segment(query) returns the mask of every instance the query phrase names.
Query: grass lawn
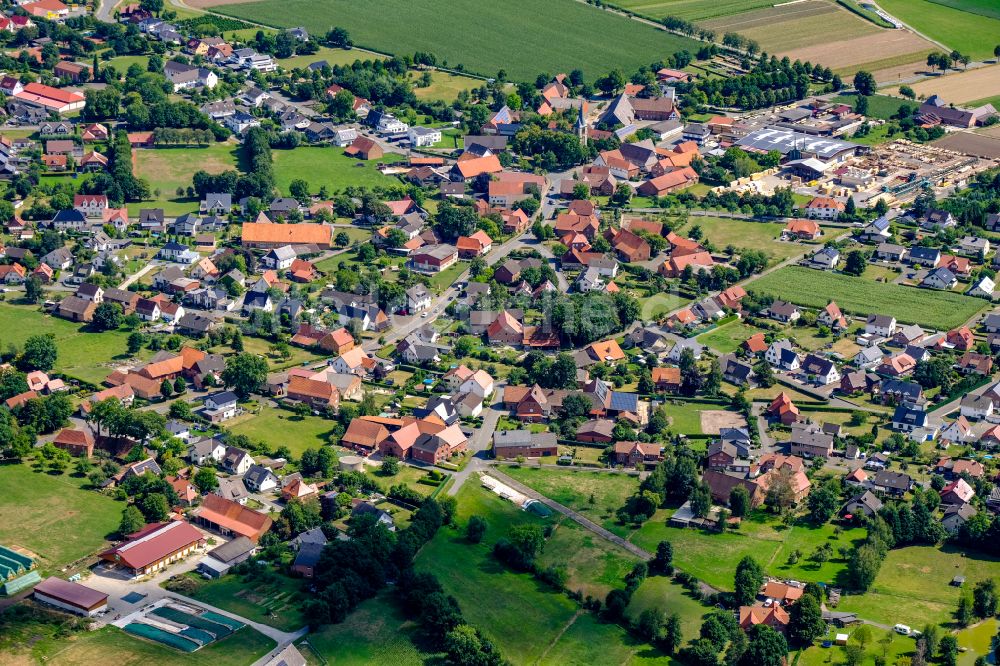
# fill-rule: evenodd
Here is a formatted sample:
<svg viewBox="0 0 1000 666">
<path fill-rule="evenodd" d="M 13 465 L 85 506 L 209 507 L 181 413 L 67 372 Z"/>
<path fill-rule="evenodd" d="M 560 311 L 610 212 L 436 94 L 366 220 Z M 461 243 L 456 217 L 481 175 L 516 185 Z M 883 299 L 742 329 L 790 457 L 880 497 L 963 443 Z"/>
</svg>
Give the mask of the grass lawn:
<svg viewBox="0 0 1000 666">
<path fill-rule="evenodd" d="M 247 666 L 266 654 L 276 645 L 275 641 L 246 626 L 222 640 L 191 653 L 183 652 L 152 641 L 148 641 L 128 634 L 114 627 L 109 626 L 97 631 L 76 634 L 71 637 L 42 641 L 34 644 L 32 652 L 40 661 L 51 664 L 70 665 L 105 662 L 111 657 L 117 666 L 145 666 L 150 663 L 161 665 L 222 666 Z"/>
<path fill-rule="evenodd" d="M 760 511 L 744 521 L 739 530 L 722 533 L 711 533 L 698 530 L 669 527 L 666 523 L 669 512 L 661 510 L 631 537 L 630 541 L 652 552 L 660 540 L 668 540 L 673 544 L 675 564 L 682 570 L 720 589 L 732 589 L 732 575 L 739 560 L 748 555 L 756 559 L 771 575 L 803 581 L 834 583 L 847 564 L 836 551 L 840 546 L 850 546 L 854 540 L 864 538 L 864 529 L 846 530 L 838 535 L 834 526 L 829 524 L 816 528 L 799 523 L 789 528 Z M 809 555 L 825 542 L 833 543 L 835 553 L 833 558 L 821 564 L 809 560 Z M 801 555 L 796 563 L 789 564 L 789 557 L 797 549 Z"/>
<path fill-rule="evenodd" d="M 340 191 L 349 186 L 362 187 L 391 186 L 400 184 L 399 179 L 379 173 L 376 168 L 377 162 L 388 163 L 400 161 L 406 159 L 401 155 L 389 153 L 377 161 L 360 161 L 344 156 L 343 149 L 331 146 L 327 147 L 304 146 L 289 150 L 273 150 L 273 156 L 275 176 L 278 188 L 284 193 L 288 193 L 289 184 L 296 179 L 302 179 L 309 183 L 311 192 L 317 193 L 321 186 L 326 186 L 330 192 Z"/>
<path fill-rule="evenodd" d="M 94 384 L 100 384 L 113 369 L 115 360 L 123 361 L 128 358 L 126 346 L 127 332 L 121 330 L 98 333 L 88 331 L 86 327 L 42 313 L 34 306 L 13 305 L 7 302 L 0 302 L 0 340 L 4 345 L 13 343 L 19 346 L 31 335 L 50 333 L 55 335 L 58 352 L 55 371 Z"/>
<path fill-rule="evenodd" d="M 809 248 L 798 243 L 783 242 L 779 240 L 784 224 L 775 222 L 759 222 L 747 220 L 718 217 L 699 217 L 690 217 L 690 222 L 677 232 L 686 237 L 695 226 L 700 227 L 703 233 L 702 244 L 709 240 L 720 253 L 728 246 L 763 251 L 769 256 L 771 265 L 793 256 L 806 252 Z"/>
<path fill-rule="evenodd" d="M 537 663 L 543 666 L 563 666 L 567 664 L 587 664 L 591 666 L 616 666 L 627 664 L 635 666 L 649 664 L 665 665 L 678 663 L 644 642 L 639 642 L 618 625 L 604 622 L 589 613 L 581 613 L 565 631 L 553 645 L 549 646 Z"/>
<path fill-rule="evenodd" d="M 469 91 L 480 87 L 486 83 L 480 79 L 434 70 L 431 74 L 431 85 L 427 87 L 414 87 L 414 95 L 420 100 L 438 100 L 451 101 L 455 100 L 461 91 Z"/>
<path fill-rule="evenodd" d="M 970 588 L 981 579 L 1000 577 L 1000 560 L 972 551 L 963 551 L 949 547 L 914 546 L 890 551 L 871 590 L 863 596 L 844 596 L 838 610 L 857 611 L 861 617 L 888 624 L 903 623 L 918 627 L 928 622 L 940 623 L 950 619 L 958 601 L 960 589 L 949 584 L 953 577 L 959 575 L 966 577 L 966 587 Z"/>
<path fill-rule="evenodd" d="M 305 26 L 311 33 L 322 34 L 333 24 L 347 28 L 356 44 L 399 55 L 422 51 L 434 53 L 442 65 L 493 76 L 503 67 L 513 80 L 532 80 L 542 71 L 552 73 L 580 67 L 589 81 L 607 72 L 609 62 L 628 72 L 648 63 L 653 54 L 668 54 L 684 49 L 694 53 L 701 43 L 568 0 L 523 0 L 515 13 L 504 3 L 484 4 L 475 0 L 434 1 L 415 5 L 405 0 L 386 0 L 379 5 L 379 21 L 373 21 L 368 5 L 347 0 L 332 0 L 318 5 L 311 0 L 262 0 L 264 1 L 216 6 L 213 11 L 276 27 Z M 526 25 L 524 15 L 535 19 Z"/>
<path fill-rule="evenodd" d="M 734 320 L 697 337 L 697 341 L 722 353 L 729 353 L 735 351 L 743 341 L 761 330 L 740 320 Z"/>
<path fill-rule="evenodd" d="M 321 356 L 309 350 L 297 347 L 291 347 L 289 351 L 291 355 L 287 358 L 282 358 L 270 353 L 269 348 L 271 343 L 263 339 L 246 336 L 244 340 L 244 351 L 264 357 L 268 362 L 269 366 L 272 371 L 282 370 L 318 360 Z M 228 347 L 217 347 L 211 351 L 228 355 L 235 353 Z"/>
<path fill-rule="evenodd" d="M 667 402 L 664 407 L 671 420 L 670 430 L 675 433 L 682 434 L 702 434 L 701 412 L 707 410 L 724 409 L 723 405 L 713 405 L 679 402 Z"/>
<path fill-rule="evenodd" d="M 227 427 L 232 433 L 245 435 L 254 440 L 262 441 L 272 447 L 286 445 L 297 459 L 306 448 L 319 448 L 330 443 L 330 434 L 334 426 L 333 422 L 318 416 L 298 417 L 290 411 L 278 408 L 262 406 L 259 414 L 242 416 L 227 423 Z"/>
<path fill-rule="evenodd" d="M 398 473 L 392 476 L 385 476 L 375 473 L 371 475 L 386 493 L 391 486 L 402 484 L 419 493 L 425 496 L 429 495 L 435 491 L 437 486 L 418 482 L 428 477 L 428 470 L 407 465 L 400 465 Z"/>
<path fill-rule="evenodd" d="M 553 500 L 579 512 L 609 530 L 621 536 L 627 536 L 631 530 L 627 526 L 618 524 L 614 514 L 638 488 L 638 478 L 630 475 L 604 472 L 579 472 L 528 467 L 504 466 L 501 470 L 513 478 Z"/>
<path fill-rule="evenodd" d="M 45 574 L 53 573 L 66 565 L 103 549 L 107 544 L 105 537 L 117 529 L 124 505 L 96 492 L 81 488 L 87 480 L 67 474 L 57 476 L 35 471 L 27 464 L 0 466 L 0 486 L 4 491 L 0 496 L 0 514 L 11 518 L 0 522 L 0 545 L 24 547 L 37 555 L 39 566 Z"/>
<path fill-rule="evenodd" d="M 469 263 L 464 261 L 458 261 L 444 270 L 434 274 L 429 279 L 430 285 L 435 291 L 440 292 L 454 284 L 460 275 L 469 268 Z"/>
<path fill-rule="evenodd" d="M 385 56 L 369 52 L 352 49 L 332 48 L 321 45 L 315 54 L 303 55 L 298 55 L 285 59 L 277 59 L 277 64 L 285 69 L 306 68 L 314 62 L 325 61 L 332 67 L 339 65 L 350 65 L 359 60 L 383 60 Z"/>
<path fill-rule="evenodd" d="M 926 0 L 880 0 L 879 5 L 887 12 L 921 33 L 976 59 L 992 59 L 997 35 L 1000 34 L 1000 17 L 977 13 L 973 7 L 989 6 L 995 11 L 996 3 L 962 1 L 960 5 L 953 0 L 943 2 Z"/>
<path fill-rule="evenodd" d="M 274 627 L 283 631 L 294 631 L 306 624 L 301 611 L 301 594 L 306 586 L 305 579 L 276 574 L 274 582 L 263 584 L 258 581 L 247 583 L 241 580 L 239 576 L 232 574 L 208 581 L 195 574 L 189 574 L 189 578 L 198 584 L 196 591 L 184 593 L 193 598 L 216 606 L 251 620 Z"/>
<path fill-rule="evenodd" d="M 649 576 L 634 593 L 626 612 L 631 620 L 636 621 L 643 611 L 650 608 L 656 608 L 669 614 L 676 613 L 681 617 L 682 633 L 686 641 L 697 637 L 703 618 L 711 609 L 700 602 L 690 597 L 682 587 L 663 576 Z"/>
<path fill-rule="evenodd" d="M 603 599 L 611 589 L 624 587 L 623 578 L 639 560 L 629 552 L 589 531 L 573 521 L 566 518 L 557 526 L 538 562 L 542 566 L 566 566 L 568 575 L 567 589 L 580 591 L 582 595 Z"/>
<path fill-rule="evenodd" d="M 185 189 L 192 185 L 192 176 L 199 169 L 210 173 L 219 173 L 240 168 L 240 153 L 238 143 L 227 141 L 204 147 L 179 147 L 144 149 L 137 149 L 133 152 L 136 175 L 147 180 L 155 198 L 143 203 L 140 207 L 162 207 L 168 217 L 198 210 L 199 203 L 197 198 L 189 198 L 185 195 L 178 196 L 176 191 L 179 186 Z"/>
<path fill-rule="evenodd" d="M 919 103 L 908 100 L 903 98 L 879 94 L 868 96 L 869 107 L 866 116 L 880 119 L 887 120 L 896 114 L 900 106 L 904 104 L 912 106 L 919 106 Z M 831 101 L 845 104 L 853 108 L 855 107 L 857 95 L 855 93 L 835 96 Z"/>
<path fill-rule="evenodd" d="M 961 325 L 985 307 L 983 300 L 951 292 L 941 292 L 898 285 L 872 282 L 864 279 L 789 265 L 750 283 L 749 290 L 787 300 L 806 307 L 823 308 L 832 298 L 846 313 L 867 315 L 877 308 L 879 312 L 893 316 L 901 322 L 914 323 L 941 330 L 949 329 Z"/>
<path fill-rule="evenodd" d="M 416 624 L 408 620 L 393 601 L 391 587 L 372 599 L 364 601 L 343 623 L 324 627 L 318 631 L 311 632 L 303 642 L 309 645 L 299 644 L 300 650 L 308 660 L 316 654 L 333 664 L 349 666 L 360 666 L 377 663 L 398 666 L 422 666 L 427 655 L 416 648 L 412 640 L 416 630 Z"/>
<path fill-rule="evenodd" d="M 887 664 L 895 664 L 899 658 L 904 657 L 908 659 L 914 650 L 916 640 L 911 636 L 903 636 L 892 631 L 882 629 L 875 627 L 870 627 L 871 633 L 871 640 L 865 648 L 866 652 L 865 665 L 876 656 L 884 657 Z M 845 647 L 835 645 L 829 648 L 823 648 L 816 644 L 806 649 L 798 652 L 797 666 L 824 666 L 834 663 L 840 664 L 846 661 Z M 853 634 L 854 628 L 831 628 L 827 634 L 821 637 L 820 641 L 827 640 L 834 641 L 837 633 L 846 633 Z M 959 660 L 960 664 L 965 655 L 960 655 Z"/>
<path fill-rule="evenodd" d="M 526 512 L 471 482 L 464 485 L 458 495 L 458 524 L 463 527 L 471 514 L 486 517 L 489 527 L 482 544 L 471 544 L 466 541 L 461 530 L 445 527 L 420 552 L 415 561 L 415 570 L 434 573 L 448 593 L 456 597 L 466 618 L 492 638 L 512 663 L 532 663 L 544 653 L 545 649 L 571 621 L 577 610 L 576 604 L 563 594 L 552 591 L 529 575 L 510 572 L 492 556 L 492 545 L 515 524 L 542 524 L 547 521 Z M 525 627 L 532 627 L 530 632 L 524 631 Z"/>
<path fill-rule="evenodd" d="M 675 294 L 661 292 L 646 298 L 639 299 L 641 307 L 640 318 L 645 321 L 651 321 L 656 320 L 667 313 L 680 308 L 691 302 L 691 299 Z"/>
<path fill-rule="evenodd" d="M 137 64 L 141 67 L 143 71 L 146 71 L 149 60 L 149 56 L 141 55 L 124 55 L 120 56 L 116 56 L 107 61 L 103 61 L 99 64 L 101 69 L 108 65 L 113 66 L 117 72 L 124 75 L 132 64 Z"/>
</svg>

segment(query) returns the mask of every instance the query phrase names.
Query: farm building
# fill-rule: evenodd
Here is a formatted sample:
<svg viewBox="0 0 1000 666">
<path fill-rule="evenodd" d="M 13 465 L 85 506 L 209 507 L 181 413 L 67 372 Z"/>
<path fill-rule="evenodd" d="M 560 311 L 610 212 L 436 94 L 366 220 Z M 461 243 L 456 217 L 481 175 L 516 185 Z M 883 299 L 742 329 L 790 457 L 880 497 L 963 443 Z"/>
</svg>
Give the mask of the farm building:
<svg viewBox="0 0 1000 666">
<path fill-rule="evenodd" d="M 92 616 L 107 609 L 108 595 L 80 584 L 63 580 L 55 577 L 49 577 L 34 587 L 33 593 L 36 600 L 76 614 Z"/>
</svg>

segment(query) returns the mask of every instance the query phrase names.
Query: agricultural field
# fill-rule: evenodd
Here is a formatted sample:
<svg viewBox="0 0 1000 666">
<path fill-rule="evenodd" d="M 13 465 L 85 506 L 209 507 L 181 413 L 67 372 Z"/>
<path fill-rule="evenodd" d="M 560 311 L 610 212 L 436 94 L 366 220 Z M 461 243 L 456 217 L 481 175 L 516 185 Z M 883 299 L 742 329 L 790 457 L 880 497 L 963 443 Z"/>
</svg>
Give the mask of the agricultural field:
<svg viewBox="0 0 1000 666">
<path fill-rule="evenodd" d="M 140 149 L 133 150 L 133 160 L 136 175 L 148 182 L 154 199 L 142 203 L 142 207 L 162 207 L 168 217 L 198 210 L 198 197 L 190 198 L 185 194 L 178 196 L 176 191 L 178 187 L 186 189 L 192 185 L 192 176 L 199 169 L 210 173 L 219 173 L 240 168 L 240 146 L 231 140 L 204 147 L 187 147 Z"/>
<path fill-rule="evenodd" d="M 33 644 L 30 652 L 40 662 L 63 666 L 107 662 L 111 657 L 117 666 L 144 666 L 151 663 L 166 666 L 243 666 L 252 663 L 269 652 L 275 645 L 275 641 L 248 627 L 244 627 L 231 635 L 192 653 L 182 652 L 157 643 L 132 636 L 114 627 L 109 626 L 99 630 L 51 640 L 43 640 Z"/>
<path fill-rule="evenodd" d="M 125 363 L 130 357 L 127 353 L 126 340 L 128 333 L 122 330 L 105 332 L 99 335 L 81 333 L 86 327 L 42 313 L 34 306 L 24 306 L 3 302 L 0 305 L 0 343 L 21 345 L 31 335 L 50 333 L 54 334 L 58 351 L 57 369 L 66 376 L 99 385 L 114 368 Z"/>
<path fill-rule="evenodd" d="M 106 496 L 83 488 L 87 480 L 68 473 L 56 475 L 35 471 L 27 464 L 0 466 L 0 515 L 19 519 L 0 521 L 0 544 L 10 547 L 17 546 L 28 550 L 35 554 L 43 574 L 51 574 L 62 567 L 94 553 L 109 545 L 105 538 L 117 530 L 123 505 Z"/>
<path fill-rule="evenodd" d="M 996 16 L 997 5 L 989 0 L 948 0 L 944 2 L 925 0 L 879 0 L 879 5 L 888 13 L 928 37 L 979 60 L 991 59 L 1000 34 L 1000 16 Z"/>
<path fill-rule="evenodd" d="M 951 292 L 941 292 L 891 284 L 872 282 L 862 279 L 790 265 L 750 283 L 749 290 L 812 308 L 822 308 L 832 299 L 846 312 L 857 315 L 866 316 L 875 310 L 893 316 L 903 323 L 915 323 L 938 330 L 946 330 L 963 324 L 985 307 L 986 303 L 981 300 Z"/>
<path fill-rule="evenodd" d="M 279 28 L 303 25 L 311 32 L 323 33 L 333 24 L 347 29 L 357 45 L 400 55 L 421 51 L 433 53 L 443 65 L 491 76 L 503 68 L 514 80 L 532 80 L 541 72 L 554 73 L 580 67 L 588 80 L 593 80 L 615 67 L 630 72 L 652 59 L 681 50 L 696 51 L 701 43 L 569 0 L 522 0 L 514 12 L 508 3 L 483 3 L 472 0 L 435 1 L 417 4 L 401 0 L 384 0 L 380 5 L 380 20 L 373 22 L 368 4 L 341 0 L 330 0 L 319 5 L 311 0 L 265 0 L 233 4 L 226 3 L 211 7 L 216 12 Z M 491 27 L 487 32 L 479 28 L 485 24 Z"/>
<path fill-rule="evenodd" d="M 255 441 L 261 441 L 272 447 L 287 445 L 294 456 L 299 457 L 304 450 L 310 448 L 316 449 L 329 444 L 334 422 L 312 415 L 300 417 L 287 410 L 274 407 L 262 406 L 258 414 L 250 414 L 238 417 L 227 424 L 229 432 L 244 435 Z"/>
<path fill-rule="evenodd" d="M 635 13 L 656 19 L 660 19 L 666 16 L 671 16 L 694 22 L 734 15 L 761 8 L 770 7 L 775 3 L 771 0 L 721 0 L 717 1 L 693 0 L 617 0 L 613 5 Z"/>
<path fill-rule="evenodd" d="M 293 150 L 272 150 L 275 177 L 277 186 L 283 193 L 288 193 L 289 184 L 296 179 L 303 179 L 309 184 L 311 193 L 317 193 L 321 186 L 325 186 L 331 194 L 350 186 L 359 187 L 386 187 L 401 184 L 398 179 L 380 173 L 376 168 L 377 163 L 390 163 L 405 160 L 404 156 L 392 153 L 387 154 L 377 162 L 360 161 L 345 156 L 342 148 L 332 147 L 301 146 Z"/>
<path fill-rule="evenodd" d="M 940 96 L 949 103 L 964 104 L 982 99 L 984 94 L 1000 90 L 1000 65 L 994 65 L 960 72 L 951 72 L 945 75 L 923 80 L 910 86 L 918 96 L 927 97 L 936 94 Z M 895 95 L 899 89 L 893 89 L 888 92 Z"/>
</svg>

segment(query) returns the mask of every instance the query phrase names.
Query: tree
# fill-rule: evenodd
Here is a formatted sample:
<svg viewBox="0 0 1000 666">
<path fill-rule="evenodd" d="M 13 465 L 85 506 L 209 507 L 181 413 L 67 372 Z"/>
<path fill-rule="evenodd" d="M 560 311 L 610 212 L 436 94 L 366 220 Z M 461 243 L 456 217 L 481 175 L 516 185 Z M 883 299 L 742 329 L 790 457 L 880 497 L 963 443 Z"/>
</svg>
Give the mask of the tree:
<svg viewBox="0 0 1000 666">
<path fill-rule="evenodd" d="M 160 393 L 164 399 L 169 399 L 173 394 L 173 382 L 168 379 L 164 379 L 161 383 L 160 388 Z"/>
<path fill-rule="evenodd" d="M 537 554 L 541 552 L 544 545 L 544 538 L 541 528 L 536 525 L 518 525 L 512 527 L 505 539 L 501 539 L 494 545 L 494 552 L 497 557 L 513 568 L 520 570 L 529 570 Z"/>
<path fill-rule="evenodd" d="M 692 492 L 690 497 L 691 507 L 694 514 L 698 517 L 707 517 L 711 509 L 711 490 L 704 484 L 699 484 Z"/>
<path fill-rule="evenodd" d="M 751 508 L 750 501 L 750 496 L 748 491 L 744 486 L 740 485 L 734 488 L 730 494 L 729 502 L 733 517 L 745 517 Z"/>
<path fill-rule="evenodd" d="M 916 98 L 916 93 L 910 86 L 904 85 L 899 87 L 899 94 L 904 97 L 913 100 Z"/>
<path fill-rule="evenodd" d="M 661 629 L 661 634 L 658 645 L 666 654 L 673 654 L 679 648 L 683 641 L 681 622 L 679 615 L 673 612 L 666 620 Z"/>
<path fill-rule="evenodd" d="M 393 456 L 386 456 L 383 460 L 381 467 L 380 466 L 379 471 L 382 475 L 389 476 L 395 476 L 399 471 L 399 460 Z"/>
<path fill-rule="evenodd" d="M 625 611 L 630 602 L 630 595 L 621 589 L 612 589 L 607 595 L 605 599 L 605 608 L 607 615 L 611 620 L 618 621 L 624 618 Z"/>
<path fill-rule="evenodd" d="M 127 342 L 127 349 L 129 353 L 134 355 L 140 351 L 145 343 L 146 339 L 142 333 L 135 331 L 128 335 Z"/>
<path fill-rule="evenodd" d="M 940 629 L 938 625 L 932 624 L 927 624 L 923 630 L 921 636 L 925 642 L 928 653 L 932 654 L 936 651 L 940 638 Z"/>
<path fill-rule="evenodd" d="M 875 580 L 882 563 L 882 556 L 877 546 L 872 543 L 865 543 L 853 550 L 850 557 L 848 567 L 848 576 L 854 588 L 860 591 L 867 591 Z"/>
<path fill-rule="evenodd" d="M 104 331 L 115 330 L 120 327 L 123 321 L 124 314 L 120 306 L 115 303 L 108 301 L 104 301 L 98 305 L 94 312 L 92 323 L 97 330 Z"/>
<path fill-rule="evenodd" d="M 25 283 L 25 298 L 30 303 L 37 303 L 42 299 L 44 292 L 42 283 L 39 277 L 32 275 Z"/>
<path fill-rule="evenodd" d="M 170 512 L 170 507 L 165 495 L 161 493 L 150 493 L 141 500 L 141 510 L 143 514 L 149 522 L 164 522 L 169 518 Z"/>
<path fill-rule="evenodd" d="M 258 391 L 263 385 L 267 378 L 268 368 L 266 360 L 258 355 L 244 352 L 227 359 L 226 366 L 221 375 L 222 380 L 227 388 L 231 388 L 241 399 L 245 400 L 253 393 Z"/>
<path fill-rule="evenodd" d="M 751 606 L 764 580 L 764 572 L 760 565 L 750 556 L 745 556 L 738 564 L 735 572 L 734 591 L 734 598 L 738 606 Z"/>
<path fill-rule="evenodd" d="M 767 625 L 755 625 L 747 631 L 748 645 L 740 661 L 740 666 L 783 666 L 788 650 L 787 642 L 783 636 Z"/>
<path fill-rule="evenodd" d="M 858 645 L 863 652 L 872 638 L 872 633 L 868 625 L 862 624 L 851 634 L 851 640 Z"/>
<path fill-rule="evenodd" d="M 827 522 L 836 512 L 839 506 L 839 497 L 837 492 L 831 483 L 824 483 L 817 489 L 808 495 L 807 504 L 810 514 L 810 519 L 817 525 L 821 525 Z"/>
<path fill-rule="evenodd" d="M 973 605 L 972 598 L 967 594 L 962 594 L 959 598 L 955 615 L 956 621 L 961 627 L 965 627 L 969 625 L 973 618 Z"/>
<path fill-rule="evenodd" d="M 704 393 L 709 396 L 716 396 L 721 390 L 723 377 L 720 365 L 718 359 L 713 358 L 710 363 L 710 367 L 705 376 L 702 388 Z"/>
<path fill-rule="evenodd" d="M 135 505 L 129 505 L 123 510 L 121 520 L 118 529 L 119 536 L 124 537 L 139 531 L 146 525 L 146 521 L 141 511 Z"/>
<path fill-rule="evenodd" d="M 448 663 L 457 666 L 502 666 L 507 663 L 503 658 L 498 648 L 485 636 L 477 629 L 471 626 L 463 624 L 446 633 L 444 641 L 444 650 L 448 656 Z"/>
<path fill-rule="evenodd" d="M 40 370 L 44 372 L 50 371 L 55 365 L 58 355 L 54 334 L 48 333 L 29 337 L 25 342 L 19 363 L 24 370 Z"/>
<path fill-rule="evenodd" d="M 976 583 L 973 589 L 973 611 L 976 617 L 981 618 L 988 618 L 997 615 L 997 597 L 996 584 L 993 579 L 986 579 Z"/>
<path fill-rule="evenodd" d="M 847 254 L 844 270 L 844 273 L 851 275 L 858 276 L 863 275 L 868 263 L 865 253 L 860 250 L 853 250 Z"/>
<path fill-rule="evenodd" d="M 456 600 L 452 596 L 446 595 L 442 592 L 432 592 L 423 599 L 419 622 L 430 638 L 436 643 L 442 642 L 447 634 L 461 624 L 462 618 L 461 611 Z"/>
<path fill-rule="evenodd" d="M 488 522 L 482 516 L 474 515 L 470 517 L 466 527 L 466 538 L 472 543 L 480 543 L 484 537 L 488 527 Z"/>
<path fill-rule="evenodd" d="M 854 87 L 860 95 L 869 96 L 873 95 L 877 90 L 877 84 L 873 75 L 869 72 L 863 70 L 859 70 L 854 77 L 853 83 Z"/>
<path fill-rule="evenodd" d="M 940 638 L 939 647 L 940 663 L 943 666 L 955 666 L 958 652 L 958 645 L 956 636 L 948 634 Z"/>
<path fill-rule="evenodd" d="M 789 614 L 788 637 L 792 642 L 801 646 L 809 646 L 820 636 L 826 632 L 826 624 L 822 616 L 822 611 L 818 600 L 813 595 L 804 595 L 790 607 Z"/>
<path fill-rule="evenodd" d="M 211 491 L 218 487 L 218 478 L 214 470 L 208 467 L 203 467 L 196 472 L 193 478 L 193 485 L 203 494 Z"/>
<path fill-rule="evenodd" d="M 669 541 L 663 540 L 658 543 L 654 558 L 650 565 L 651 571 L 664 575 L 670 575 L 672 572 L 672 566 L 673 550 L 672 545 Z"/>
</svg>

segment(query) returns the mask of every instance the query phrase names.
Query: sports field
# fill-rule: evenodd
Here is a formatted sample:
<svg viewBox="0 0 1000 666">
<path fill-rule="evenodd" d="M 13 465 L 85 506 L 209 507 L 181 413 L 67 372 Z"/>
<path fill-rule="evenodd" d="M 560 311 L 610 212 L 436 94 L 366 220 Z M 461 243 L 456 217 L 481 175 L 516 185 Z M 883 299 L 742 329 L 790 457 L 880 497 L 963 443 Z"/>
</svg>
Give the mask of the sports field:
<svg viewBox="0 0 1000 666">
<path fill-rule="evenodd" d="M 376 168 L 377 163 L 390 163 L 405 159 L 402 155 L 391 153 L 376 161 L 361 161 L 345 156 L 342 148 L 332 147 L 301 146 L 292 150 L 272 150 L 276 183 L 281 192 L 287 194 L 290 183 L 296 179 L 303 179 L 309 184 L 311 193 L 318 193 L 321 186 L 325 186 L 331 193 L 339 191 L 349 186 L 360 187 L 370 187 L 399 185 L 400 181 L 393 177 L 382 174 Z"/>
<path fill-rule="evenodd" d="M 963 324 L 987 305 L 985 301 L 952 292 L 942 292 L 899 285 L 873 282 L 862 279 L 789 265 L 750 283 L 748 290 L 782 299 L 810 308 L 822 308 L 833 298 L 843 311 L 857 315 L 866 315 L 875 312 L 891 315 L 901 322 L 914 323 L 940 330 L 946 330 Z"/>
<path fill-rule="evenodd" d="M 993 58 L 993 49 L 1000 41 L 1000 16 L 995 15 L 1000 11 L 1000 6 L 992 0 L 879 0 L 879 5 L 887 12 L 914 29 L 941 43 L 979 60 Z"/>
<path fill-rule="evenodd" d="M 34 471 L 28 464 L 0 466 L 0 515 L 8 518 L 0 522 L 0 545 L 21 547 L 35 553 L 43 574 L 50 574 L 64 566 L 98 551 L 109 544 L 104 538 L 116 530 L 121 516 L 122 504 L 96 492 L 83 489 L 86 479 L 74 477 L 69 471 L 59 476 Z"/>
<path fill-rule="evenodd" d="M 276 27 L 303 26 L 313 33 L 323 33 L 332 26 L 346 27 L 356 44 L 389 53 L 410 54 L 419 51 L 433 53 L 442 64 L 454 68 L 460 65 L 470 71 L 491 77 L 501 68 L 516 80 L 532 80 L 541 72 L 552 74 L 579 68 L 591 82 L 616 67 L 628 72 L 680 50 L 697 51 L 700 43 L 570 0 L 526 0 L 486 3 L 475 0 L 424 0 L 418 3 L 405 0 L 379 0 L 375 21 L 372 3 L 335 0 L 317 3 L 312 0 L 263 0 L 239 4 L 220 4 L 213 11 Z"/>
</svg>

